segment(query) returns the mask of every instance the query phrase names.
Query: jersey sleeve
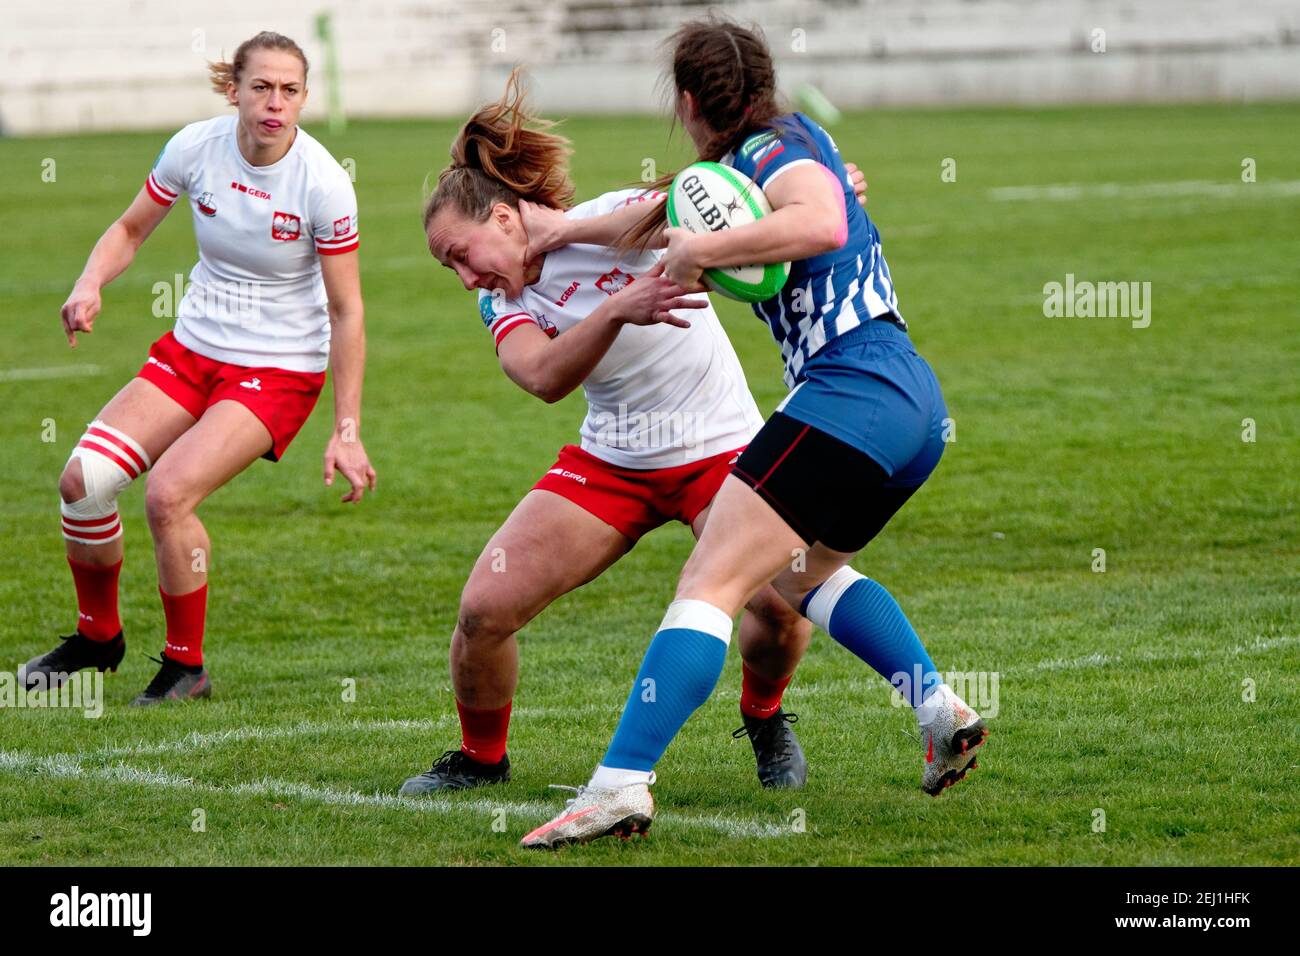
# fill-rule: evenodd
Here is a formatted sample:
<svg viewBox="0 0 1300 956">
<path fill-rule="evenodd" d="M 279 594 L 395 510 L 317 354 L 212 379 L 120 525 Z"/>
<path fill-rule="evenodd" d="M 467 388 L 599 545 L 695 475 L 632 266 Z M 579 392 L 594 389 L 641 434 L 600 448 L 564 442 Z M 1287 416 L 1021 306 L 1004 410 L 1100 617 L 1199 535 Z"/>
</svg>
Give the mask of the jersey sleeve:
<svg viewBox="0 0 1300 956">
<path fill-rule="evenodd" d="M 765 187 L 785 171 L 799 165 L 820 162 L 814 151 L 815 146 L 810 137 L 787 130 L 781 132 L 769 130 L 749 137 L 736 151 L 732 166 L 752 179 L 760 188 Z"/>
<path fill-rule="evenodd" d="M 661 201 L 666 198 L 666 194 L 660 191 L 638 188 L 631 188 L 607 193 L 577 205 L 566 211 L 566 217 L 572 219 L 586 219 L 607 214 L 628 205 Z"/>
<path fill-rule="evenodd" d="M 180 194 L 188 192 L 189 172 L 185 148 L 189 138 L 189 126 L 176 133 L 162 149 L 146 179 L 145 186 L 149 196 L 160 205 L 170 207 L 176 202 Z"/>
<path fill-rule="evenodd" d="M 541 328 L 540 324 L 533 315 L 518 302 L 487 290 L 479 289 L 479 309 L 482 320 L 493 338 L 495 348 L 499 350 L 501 343 L 513 331 L 530 322 Z"/>
<path fill-rule="evenodd" d="M 317 253 L 321 255 L 336 255 L 355 251 L 359 246 L 359 227 L 357 202 L 350 176 L 340 165 L 332 164 L 327 176 L 323 177 L 315 192 L 315 208 L 310 210 L 313 237 Z"/>
</svg>

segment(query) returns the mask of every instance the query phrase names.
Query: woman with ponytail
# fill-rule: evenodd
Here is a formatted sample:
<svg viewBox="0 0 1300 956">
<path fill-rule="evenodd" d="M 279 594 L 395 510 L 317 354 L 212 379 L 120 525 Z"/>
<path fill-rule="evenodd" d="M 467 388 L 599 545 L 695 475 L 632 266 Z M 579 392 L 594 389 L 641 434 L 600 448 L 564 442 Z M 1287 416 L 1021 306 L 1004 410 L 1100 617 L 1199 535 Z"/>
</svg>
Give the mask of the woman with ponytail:
<svg viewBox="0 0 1300 956">
<path fill-rule="evenodd" d="M 676 596 L 648 649 L 610 746 L 590 781 L 558 816 L 523 838 L 524 846 L 547 848 L 648 828 L 653 814 L 653 768 L 680 727 L 709 696 L 719 678 L 736 611 L 755 593 L 772 589 L 889 681 L 914 707 L 924 747 L 922 790 L 935 796 L 964 777 L 988 731 L 982 719 L 945 684 L 910 623 L 886 588 L 851 568 L 850 562 L 933 472 L 942 453 L 947 412 L 935 375 L 911 344 L 874 223 L 852 200 L 852 181 L 831 137 L 808 117 L 779 108 L 772 58 L 760 33 L 724 19 L 710 18 L 685 24 L 670 38 L 676 113 L 702 158 L 733 166 L 761 186 L 775 211 L 752 224 L 700 235 L 665 227 L 664 210 L 588 224 L 588 231 L 627 250 L 665 244 L 664 274 L 684 289 L 697 289 L 704 268 L 790 261 L 790 279 L 778 294 L 753 306 L 781 346 L 790 392 L 730 470 L 713 504 L 711 517 L 679 580 Z M 638 690 L 647 685 L 659 688 L 651 703 Z M 792 566 L 791 553 L 806 557 Z"/>
<path fill-rule="evenodd" d="M 296 125 L 307 94 L 307 59 L 299 46 L 286 36 L 265 31 L 240 44 L 231 61 L 210 64 L 212 87 L 237 113 L 185 126 L 165 145 L 134 201 L 97 243 L 60 314 L 69 345 L 94 329 L 103 287 L 125 271 L 143 243 L 184 195 L 200 252 L 172 330 L 154 342 L 141 372 L 105 404 L 79 442 L 59 480 L 63 531 L 78 604 L 78 628 L 56 648 L 29 661 L 20 671 L 28 688 L 56 687 L 79 669 L 116 670 L 126 650 L 118 609 L 118 578 L 123 558 L 123 532 L 117 506 L 119 492 L 148 471 L 144 508 L 152 534 L 166 626 L 158 673 L 133 702 L 138 706 L 210 696 L 211 686 L 203 655 L 211 544 L 195 509 L 211 494 L 262 457 L 277 462 L 311 413 L 330 367 L 334 370 L 335 428 L 324 454 L 325 485 L 340 471 L 352 487 L 342 500 L 357 502 L 376 479 L 359 436 L 364 352 L 363 308 L 358 267 L 357 205 L 350 178 L 322 145 Z"/>
<path fill-rule="evenodd" d="M 463 126 L 424 210 L 423 224 L 430 253 L 478 295 L 478 310 L 505 374 L 524 390 L 549 404 L 582 387 L 589 404 L 579 443 L 567 445 L 484 547 L 463 590 L 449 656 L 463 742 L 401 788 L 408 795 L 508 781 L 507 733 L 518 672 L 517 632 L 558 597 L 601 575 L 651 529 L 678 520 L 698 535 L 706 525 L 711 502 L 733 463 L 762 423 L 741 366 L 705 294 L 689 294 L 664 276 L 660 253 L 583 244 L 584 223 L 640 212 L 664 197 L 638 188 L 611 192 L 575 206 L 568 168 L 569 142 L 526 112 L 515 71 L 501 100 L 482 108 Z M 769 587 L 747 597 L 739 638 L 745 662 L 741 709 L 763 786 L 802 787 L 807 767 L 779 698 L 810 637 L 808 624 Z M 553 234 L 557 219 L 572 237 L 538 252 L 529 223 Z"/>
</svg>

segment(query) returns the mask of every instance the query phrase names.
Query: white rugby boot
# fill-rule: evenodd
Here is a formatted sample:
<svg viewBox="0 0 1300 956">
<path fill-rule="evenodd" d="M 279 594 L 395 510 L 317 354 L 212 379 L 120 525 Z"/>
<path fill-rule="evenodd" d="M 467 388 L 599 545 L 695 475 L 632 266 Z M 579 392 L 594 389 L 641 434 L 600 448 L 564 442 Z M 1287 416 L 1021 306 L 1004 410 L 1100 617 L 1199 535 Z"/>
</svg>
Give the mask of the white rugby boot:
<svg viewBox="0 0 1300 956">
<path fill-rule="evenodd" d="M 654 804 L 647 782 L 609 788 L 596 788 L 589 786 L 574 788 L 576 796 L 568 801 L 563 811 L 551 820 L 524 836 L 521 842 L 521 847 L 537 849 L 556 849 L 566 845 L 586 843 L 605 836 L 618 836 L 624 839 L 647 832 L 653 820 Z M 653 773 L 649 782 L 654 783 Z"/>
<path fill-rule="evenodd" d="M 922 743 L 925 748 L 925 761 L 922 780 L 922 789 L 931 796 L 938 796 L 947 788 L 962 780 L 968 771 L 976 768 L 976 756 L 974 752 L 987 738 L 989 731 L 983 719 L 946 685 L 941 685 L 918 709 Z"/>
</svg>

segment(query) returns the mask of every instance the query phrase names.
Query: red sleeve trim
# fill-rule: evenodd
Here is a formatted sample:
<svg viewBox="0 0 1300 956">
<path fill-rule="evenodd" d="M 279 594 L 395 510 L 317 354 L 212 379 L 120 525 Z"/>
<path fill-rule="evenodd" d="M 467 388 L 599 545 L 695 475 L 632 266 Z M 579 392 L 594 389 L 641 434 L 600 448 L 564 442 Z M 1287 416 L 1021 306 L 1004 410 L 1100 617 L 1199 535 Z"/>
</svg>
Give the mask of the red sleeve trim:
<svg viewBox="0 0 1300 956">
<path fill-rule="evenodd" d="M 501 324 L 494 334 L 495 347 L 499 350 L 500 343 L 511 333 L 524 325 L 534 321 L 531 316 L 526 313 L 519 313 L 518 316 L 511 321 Z"/>
<path fill-rule="evenodd" d="M 322 247 L 318 242 L 316 248 L 319 255 L 336 255 L 354 251 L 359 248 L 359 239 L 349 245 L 342 247 Z"/>
<path fill-rule="evenodd" d="M 154 179 L 152 173 L 147 178 L 145 184 L 147 192 L 153 200 L 161 205 L 169 207 L 175 203 L 177 196 L 173 194 L 169 199 L 167 193 Z"/>
</svg>

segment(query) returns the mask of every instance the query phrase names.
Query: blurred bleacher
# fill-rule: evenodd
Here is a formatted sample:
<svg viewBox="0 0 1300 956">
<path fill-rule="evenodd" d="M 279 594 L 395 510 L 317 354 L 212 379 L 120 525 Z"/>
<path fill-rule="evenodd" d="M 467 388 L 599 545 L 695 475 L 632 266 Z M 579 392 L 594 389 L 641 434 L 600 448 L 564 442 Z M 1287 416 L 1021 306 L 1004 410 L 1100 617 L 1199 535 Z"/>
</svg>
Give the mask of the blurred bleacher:
<svg viewBox="0 0 1300 956">
<path fill-rule="evenodd" d="M 656 83 L 664 64 L 660 41 L 679 22 L 714 7 L 763 26 L 779 62 L 784 87 L 814 82 L 840 107 L 879 105 L 1209 100 L 1233 101 L 1300 97 L 1300 0 L 746 0 L 723 4 L 618 0 L 345 0 L 223 0 L 63 0 L 53 3 L 6 2 L 0 15 L 0 130 L 8 134 L 178 125 L 223 109 L 206 85 L 205 60 L 231 53 L 239 41 L 265 28 L 297 38 L 313 61 L 311 115 L 320 116 L 326 105 L 323 49 L 313 29 L 316 13 L 330 11 L 338 49 L 344 103 L 350 116 L 460 115 L 499 92 L 503 76 L 518 61 L 529 65 L 538 106 L 551 112 L 637 112 L 661 108 Z"/>
</svg>

